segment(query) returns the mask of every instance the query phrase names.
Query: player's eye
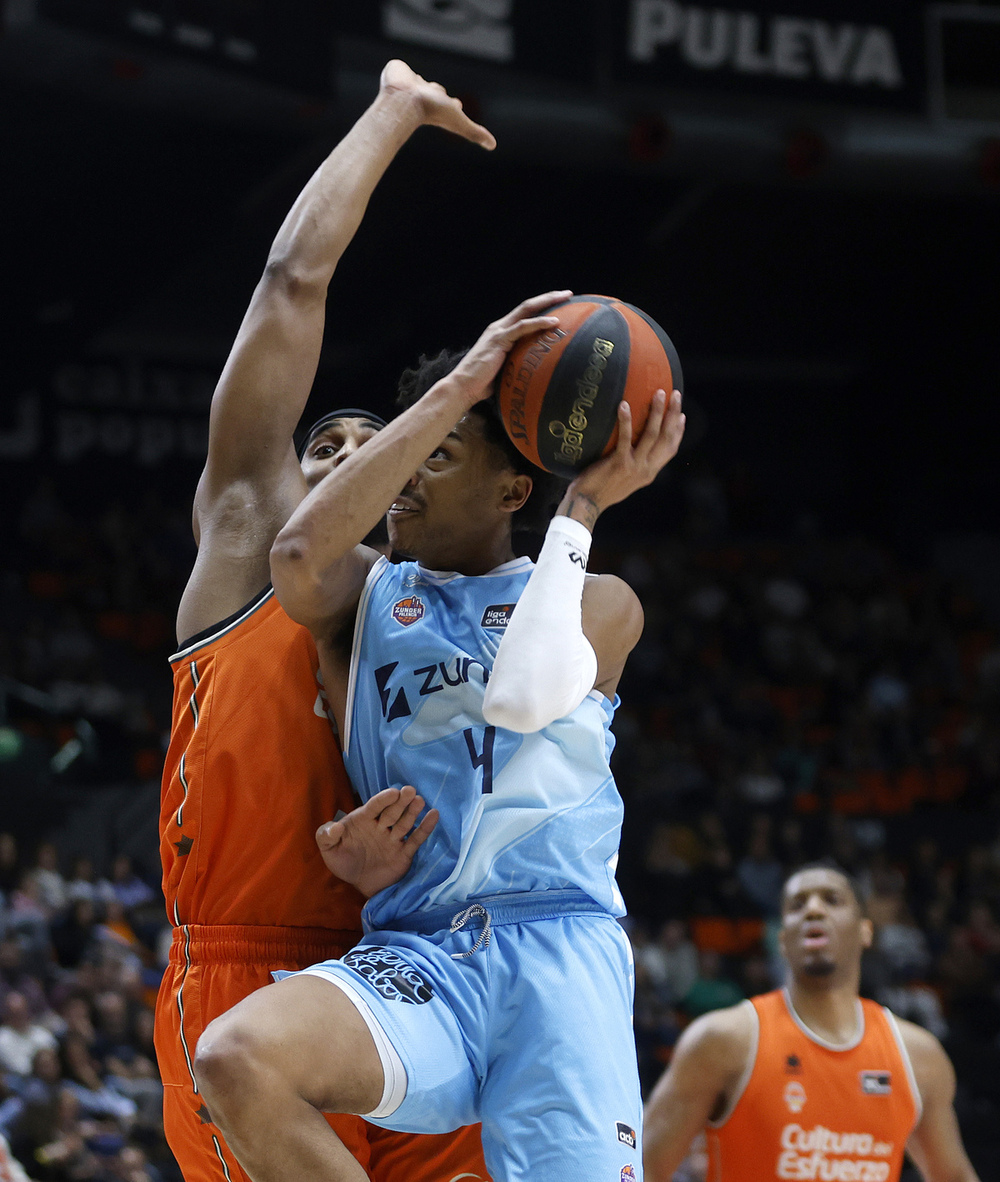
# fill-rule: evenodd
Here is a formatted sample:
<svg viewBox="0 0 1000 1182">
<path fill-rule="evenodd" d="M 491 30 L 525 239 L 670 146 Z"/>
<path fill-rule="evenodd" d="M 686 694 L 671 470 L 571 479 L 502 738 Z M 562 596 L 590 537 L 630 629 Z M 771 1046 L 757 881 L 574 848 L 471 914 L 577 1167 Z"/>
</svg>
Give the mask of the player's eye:
<svg viewBox="0 0 1000 1182">
<path fill-rule="evenodd" d="M 328 444 L 322 444 L 313 453 L 316 458 L 323 458 L 334 453 L 334 449 L 332 445 Z"/>
</svg>

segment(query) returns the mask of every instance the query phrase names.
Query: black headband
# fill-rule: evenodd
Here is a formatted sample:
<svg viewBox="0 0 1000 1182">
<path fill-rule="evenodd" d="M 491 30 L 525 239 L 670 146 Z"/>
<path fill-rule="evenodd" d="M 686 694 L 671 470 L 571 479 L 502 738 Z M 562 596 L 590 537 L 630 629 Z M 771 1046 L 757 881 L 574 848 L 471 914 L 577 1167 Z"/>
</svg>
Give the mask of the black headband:
<svg viewBox="0 0 1000 1182">
<path fill-rule="evenodd" d="M 359 419 L 378 424 L 380 428 L 387 425 L 386 421 L 380 416 L 372 412 L 358 408 L 340 408 L 321 417 L 309 428 L 298 450 L 298 457 L 302 458 L 311 440 L 323 429 L 334 421 L 342 419 Z"/>
</svg>

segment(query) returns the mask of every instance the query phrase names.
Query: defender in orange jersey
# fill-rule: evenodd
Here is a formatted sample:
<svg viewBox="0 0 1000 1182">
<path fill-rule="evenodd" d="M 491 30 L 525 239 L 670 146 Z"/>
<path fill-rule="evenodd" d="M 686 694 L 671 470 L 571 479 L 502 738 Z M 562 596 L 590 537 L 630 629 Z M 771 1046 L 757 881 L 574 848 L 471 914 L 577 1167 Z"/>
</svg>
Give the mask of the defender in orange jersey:
<svg viewBox="0 0 1000 1182">
<path fill-rule="evenodd" d="M 645 1107 L 643 1160 L 647 1182 L 668 1182 L 699 1131 L 706 1130 L 710 1182 L 897 1182 L 907 1151 L 926 1182 L 978 1182 L 963 1148 L 953 1107 L 955 1076 L 949 1059 L 934 1035 L 858 995 L 862 950 L 870 945 L 873 932 L 849 877 L 833 867 L 815 863 L 794 873 L 785 883 L 782 899 L 781 950 L 789 968 L 786 988 L 698 1018 L 681 1036 L 671 1063 Z"/>
<path fill-rule="evenodd" d="M 347 951 L 361 935 L 361 894 L 402 876 L 435 819 L 413 826 L 424 802 L 408 787 L 356 809 L 328 712 L 328 696 L 345 696 L 347 687 L 320 685 L 315 645 L 306 630 L 290 621 L 270 591 L 268 555 L 275 536 L 307 491 L 381 429 L 378 416 L 352 409 L 327 415 L 309 433 L 300 458 L 292 434 L 305 406 L 319 361 L 328 284 L 379 180 L 400 147 L 421 124 L 434 124 L 489 148 L 493 137 L 462 114 L 460 104 L 398 62 L 390 64 L 377 99 L 308 182 L 282 225 L 212 400 L 208 461 L 194 497 L 194 528 L 199 554 L 178 610 L 172 731 L 164 774 L 160 825 L 164 891 L 175 937 L 156 1008 L 156 1047 L 164 1088 L 164 1121 L 167 1138 L 187 1182 L 227 1182 L 245 1177 L 203 1102 L 192 1069 L 198 1038 L 210 1021 L 271 980 L 273 970 L 296 970 Z M 487 1179 L 478 1126 L 444 1136 L 416 1137 L 376 1129 L 354 1116 L 329 1117 L 342 1140 L 377 1182 L 448 1182 L 452 1178 Z M 376 853 L 382 879 L 376 886 L 352 873 L 351 841 L 364 827 L 364 850 Z M 323 825 L 322 855 L 315 836 Z"/>
</svg>

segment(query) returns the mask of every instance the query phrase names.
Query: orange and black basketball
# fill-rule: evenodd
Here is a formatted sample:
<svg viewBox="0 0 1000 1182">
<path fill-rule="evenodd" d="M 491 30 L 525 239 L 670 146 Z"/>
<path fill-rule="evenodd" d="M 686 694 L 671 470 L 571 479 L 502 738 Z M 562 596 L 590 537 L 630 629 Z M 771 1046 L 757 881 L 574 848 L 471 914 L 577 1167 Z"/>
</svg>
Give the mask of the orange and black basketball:
<svg viewBox="0 0 1000 1182">
<path fill-rule="evenodd" d="M 683 378 L 676 349 L 664 330 L 642 310 L 617 299 L 596 295 L 579 295 L 546 311 L 559 317 L 559 326 L 524 338 L 514 346 L 501 372 L 498 390 L 501 417 L 514 444 L 533 464 L 570 478 L 617 444 L 617 408 L 624 399 L 632 409 L 633 441 L 641 434 L 656 389 L 683 391 Z"/>
</svg>

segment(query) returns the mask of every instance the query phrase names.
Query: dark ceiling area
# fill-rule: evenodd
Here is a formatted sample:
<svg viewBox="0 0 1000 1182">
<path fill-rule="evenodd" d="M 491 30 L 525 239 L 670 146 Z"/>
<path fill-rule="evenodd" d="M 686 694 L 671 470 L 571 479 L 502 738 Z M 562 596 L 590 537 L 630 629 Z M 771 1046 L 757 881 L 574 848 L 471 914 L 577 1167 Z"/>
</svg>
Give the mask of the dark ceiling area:
<svg viewBox="0 0 1000 1182">
<path fill-rule="evenodd" d="M 333 402 L 389 407 L 395 375 L 422 351 L 469 343 L 486 322 L 529 293 L 558 286 L 619 296 L 648 310 L 673 336 L 685 365 L 691 424 L 682 464 L 749 474 L 773 509 L 767 527 L 785 528 L 806 508 L 834 527 L 909 534 L 996 530 L 994 475 L 1000 384 L 1000 190 L 987 184 L 953 188 L 890 181 L 875 168 L 861 185 L 781 170 L 753 177 L 719 159 L 706 169 L 580 152 L 561 157 L 530 148 L 523 127 L 499 147 L 491 156 L 425 128 L 403 152 L 382 184 L 330 290 L 326 345 L 310 412 Z M 4 265 L 5 430 L 13 430 L 17 396 L 37 390 L 45 414 L 54 402 L 52 373 L 60 365 L 164 365 L 217 375 L 280 220 L 301 185 L 355 115 L 357 102 L 331 100 L 299 126 L 214 120 L 8 73 L 0 88 L 0 219 Z M 410 57 L 456 90 L 468 85 L 467 64 L 415 48 Z M 52 458 L 14 449 L 6 483 L 12 493 Z M 88 486 L 129 477 L 125 467 L 84 464 Z M 192 485 L 193 460 L 145 476 Z M 502 85 L 494 78 L 482 108 L 484 122 Z M 59 471 L 79 481 L 80 463 Z"/>
</svg>

